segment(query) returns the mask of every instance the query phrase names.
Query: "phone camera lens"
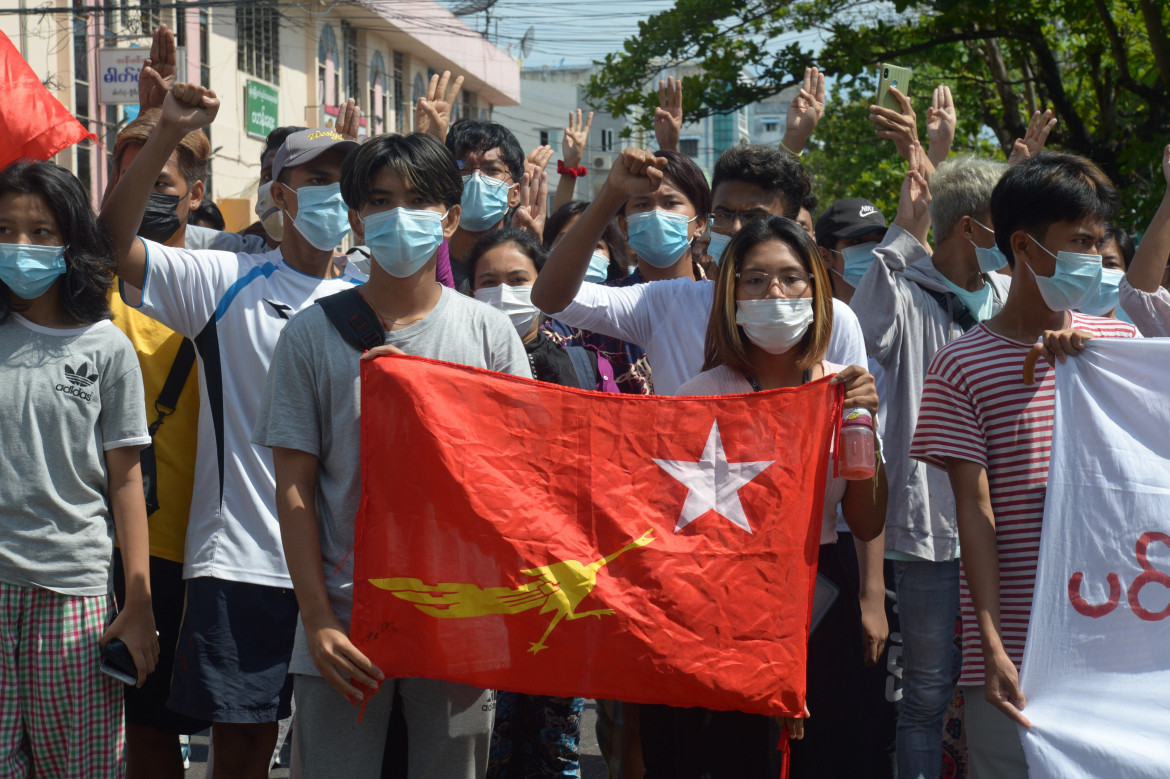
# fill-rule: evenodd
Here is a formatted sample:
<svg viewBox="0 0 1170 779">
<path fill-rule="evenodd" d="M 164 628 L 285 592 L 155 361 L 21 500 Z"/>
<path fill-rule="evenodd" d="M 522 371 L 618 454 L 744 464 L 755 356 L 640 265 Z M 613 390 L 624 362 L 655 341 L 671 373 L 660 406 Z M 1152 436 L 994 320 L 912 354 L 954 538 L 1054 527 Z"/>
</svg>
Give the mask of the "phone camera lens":
<svg viewBox="0 0 1170 779">
<path fill-rule="evenodd" d="M 888 68 L 885 68 L 883 74 L 883 78 L 889 78 L 889 72 Z"/>
</svg>

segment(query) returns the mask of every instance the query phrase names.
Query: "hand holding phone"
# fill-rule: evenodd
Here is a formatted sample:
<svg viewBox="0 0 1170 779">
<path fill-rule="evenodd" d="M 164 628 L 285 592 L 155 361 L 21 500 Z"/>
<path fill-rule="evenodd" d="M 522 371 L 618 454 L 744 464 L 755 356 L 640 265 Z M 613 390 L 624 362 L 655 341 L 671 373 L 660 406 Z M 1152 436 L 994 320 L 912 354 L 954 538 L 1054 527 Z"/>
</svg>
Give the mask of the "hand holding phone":
<svg viewBox="0 0 1170 779">
<path fill-rule="evenodd" d="M 100 650 L 101 659 L 99 670 L 104 673 L 128 685 L 136 686 L 138 681 L 138 672 L 128 647 L 121 639 L 113 638 Z"/>
<path fill-rule="evenodd" d="M 911 73 L 909 69 L 886 63 L 880 66 L 876 105 L 900 113 L 902 108 L 896 98 L 888 92 L 891 86 L 909 98 L 909 88 Z"/>
</svg>

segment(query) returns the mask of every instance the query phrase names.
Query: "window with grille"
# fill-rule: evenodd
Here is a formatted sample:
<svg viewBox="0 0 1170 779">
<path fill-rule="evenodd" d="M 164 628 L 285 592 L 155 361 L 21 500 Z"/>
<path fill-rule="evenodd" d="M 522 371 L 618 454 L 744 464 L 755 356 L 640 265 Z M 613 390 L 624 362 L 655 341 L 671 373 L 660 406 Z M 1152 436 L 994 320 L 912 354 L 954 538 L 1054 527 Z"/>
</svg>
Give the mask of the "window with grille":
<svg viewBox="0 0 1170 779">
<path fill-rule="evenodd" d="M 253 0 L 236 6 L 238 69 L 251 75 L 274 84 L 279 84 L 279 29 L 280 13 L 275 0 Z"/>
<path fill-rule="evenodd" d="M 409 109 L 405 102 L 404 78 L 403 74 L 404 68 L 404 56 L 399 52 L 393 52 L 393 101 L 396 123 L 395 128 L 398 133 L 403 134 L 409 131 L 408 121 Z"/>
<path fill-rule="evenodd" d="M 615 134 L 612 128 L 601 129 L 601 151 L 608 152 L 614 150 L 615 141 L 614 140 Z"/>
<path fill-rule="evenodd" d="M 342 28 L 346 62 L 345 66 L 346 78 L 346 90 L 345 97 L 360 100 L 361 88 L 358 75 L 359 69 L 357 29 L 343 22 Z"/>
</svg>

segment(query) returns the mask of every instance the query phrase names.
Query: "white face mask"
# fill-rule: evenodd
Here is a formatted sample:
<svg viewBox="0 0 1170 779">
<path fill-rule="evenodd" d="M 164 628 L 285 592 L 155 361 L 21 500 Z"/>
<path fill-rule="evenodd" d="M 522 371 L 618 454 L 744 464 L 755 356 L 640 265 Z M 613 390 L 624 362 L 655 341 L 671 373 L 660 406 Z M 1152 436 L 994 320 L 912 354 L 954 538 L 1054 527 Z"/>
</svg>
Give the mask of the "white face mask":
<svg viewBox="0 0 1170 779">
<path fill-rule="evenodd" d="M 811 298 L 780 298 L 753 300 L 737 300 L 736 323 L 741 326 L 752 343 L 771 354 L 782 354 L 787 352 L 803 338 L 814 318 Z"/>
<path fill-rule="evenodd" d="M 269 181 L 259 186 L 257 194 L 257 202 L 255 208 L 255 212 L 267 234 L 275 241 L 281 241 L 283 237 L 283 214 L 274 202 L 271 193 L 273 182 Z"/>
<path fill-rule="evenodd" d="M 540 312 L 531 303 L 531 286 L 516 286 L 499 285 L 475 289 L 474 296 L 477 300 L 486 303 L 508 315 L 520 337 L 526 336 Z"/>
</svg>

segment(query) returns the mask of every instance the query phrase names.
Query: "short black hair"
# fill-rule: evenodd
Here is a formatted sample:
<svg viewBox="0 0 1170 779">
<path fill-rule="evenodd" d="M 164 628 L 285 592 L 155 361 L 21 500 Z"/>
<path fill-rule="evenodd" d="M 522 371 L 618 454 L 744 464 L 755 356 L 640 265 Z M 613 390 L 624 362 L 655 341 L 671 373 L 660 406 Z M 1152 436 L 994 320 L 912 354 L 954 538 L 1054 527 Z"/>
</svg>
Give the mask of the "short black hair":
<svg viewBox="0 0 1170 779">
<path fill-rule="evenodd" d="M 0 171 L 0 196 L 10 194 L 39 196 L 53 213 L 66 245 L 64 255 L 66 270 L 59 288 L 61 305 L 69 316 L 80 324 L 89 324 L 112 317 L 106 294 L 113 282 L 117 259 L 111 239 L 104 225 L 99 222 L 91 207 L 89 197 L 82 185 L 72 173 L 52 163 L 33 160 L 19 160 Z M 21 310 L 13 305 L 13 296 L 6 284 L 0 281 L 0 323 L 6 322 L 11 312 Z"/>
<path fill-rule="evenodd" d="M 368 140 L 347 156 L 342 166 L 340 177 L 342 197 L 348 207 L 358 211 L 369 201 L 375 177 L 386 166 L 394 168 L 415 192 L 431 201 L 449 207 L 460 204 L 462 192 L 462 177 L 449 151 L 430 134 L 417 132 L 409 135 L 385 134 Z"/>
<path fill-rule="evenodd" d="M 266 138 L 265 145 L 260 158 L 260 162 L 262 167 L 266 158 L 280 149 L 289 135 L 309 129 L 307 127 L 295 126 L 278 127 L 271 131 Z"/>
<path fill-rule="evenodd" d="M 611 220 L 602 235 L 601 240 L 608 248 L 610 260 L 606 281 L 621 279 L 628 275 L 629 254 L 628 245 L 620 229 L 615 220 Z M 565 228 L 570 219 L 585 211 L 590 203 L 580 200 L 574 200 L 561 206 L 547 219 L 542 237 L 545 248 L 551 251 L 552 244 Z"/>
<path fill-rule="evenodd" d="M 1028 232 L 1037 240 L 1044 240 L 1048 227 L 1055 223 L 1094 219 L 1108 222 L 1117 211 L 1120 201 L 1119 194 L 1109 179 L 1094 163 L 1080 156 L 1061 153 L 1044 152 L 1007 170 L 995 187 L 991 195 L 990 210 L 995 230 L 996 243 L 1014 269 L 1015 260 L 1010 240 L 1014 233 L 1022 230 Z"/>
<path fill-rule="evenodd" d="M 548 251 L 538 240 L 527 231 L 512 227 L 506 227 L 487 233 L 476 240 L 469 253 L 466 265 L 471 287 L 475 287 L 476 266 L 479 259 L 490 250 L 503 244 L 512 244 L 532 261 L 538 273 L 542 270 L 548 256 Z"/>
<path fill-rule="evenodd" d="M 798 217 L 800 208 L 812 190 L 812 181 L 804 167 L 794 156 L 770 146 L 755 144 L 751 145 L 735 145 L 728 148 L 720 155 L 715 164 L 711 188 L 713 192 L 723 181 L 739 181 L 759 186 L 768 191 L 773 191 L 783 196 L 785 201 L 785 216 L 794 220 Z"/>
<path fill-rule="evenodd" d="M 226 225 L 225 220 L 220 210 L 214 202 L 205 198 L 198 209 L 189 210 L 187 220 L 188 224 L 201 226 L 220 231 L 224 230 Z"/>
<path fill-rule="evenodd" d="M 810 215 L 815 221 L 817 209 L 819 205 L 819 201 L 816 195 L 810 190 L 801 203 L 801 207 L 809 212 Z"/>
<path fill-rule="evenodd" d="M 1136 248 L 1132 234 L 1124 228 L 1116 225 L 1109 225 L 1106 229 L 1104 237 L 1104 241 L 1115 240 L 1117 241 L 1124 267 L 1127 271 L 1136 252 Z"/>
<path fill-rule="evenodd" d="M 502 125 L 489 121 L 482 121 L 465 118 L 455 122 L 450 126 L 446 140 L 446 147 L 457 161 L 471 152 L 485 153 L 499 147 L 501 159 L 508 169 L 515 183 L 519 183 L 523 175 L 525 155 L 521 146 L 513 133 Z"/>
</svg>

